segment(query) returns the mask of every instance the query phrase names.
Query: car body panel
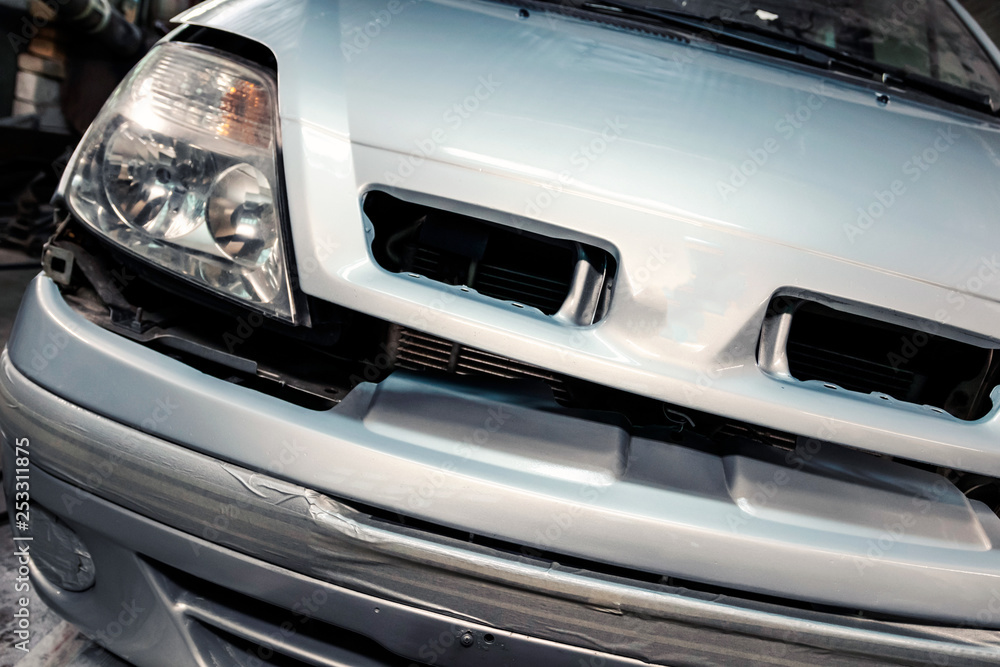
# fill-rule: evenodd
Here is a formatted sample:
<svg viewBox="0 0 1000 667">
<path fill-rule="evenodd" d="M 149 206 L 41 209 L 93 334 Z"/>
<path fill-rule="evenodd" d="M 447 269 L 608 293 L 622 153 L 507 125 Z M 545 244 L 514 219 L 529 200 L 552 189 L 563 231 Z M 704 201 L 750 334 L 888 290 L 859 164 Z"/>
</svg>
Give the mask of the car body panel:
<svg viewBox="0 0 1000 667">
<path fill-rule="evenodd" d="M 351 573 L 328 569 L 317 578 L 303 575 L 167 526 L 105 499 L 39 469 L 32 480 L 36 500 L 51 508 L 89 544 L 97 568 L 117 575 L 98 579 L 98 587 L 84 594 L 68 595 L 37 575 L 32 577 L 42 598 L 79 626 L 89 628 L 105 646 L 139 664 L 187 667 L 215 652 L 198 625 L 235 630 L 245 636 L 260 633 L 267 637 L 263 646 L 286 652 L 288 647 L 324 665 L 338 658 L 351 665 L 378 665 L 335 645 L 337 632 L 330 632 L 320 647 L 300 633 L 305 614 L 338 627 L 368 634 L 402 655 L 437 665 L 506 665 L 513 658 L 553 665 L 602 664 L 620 666 L 662 663 L 680 667 L 711 664 L 813 665 L 819 662 L 840 667 L 851 665 L 946 664 L 961 667 L 990 663 L 1000 651 L 991 632 L 838 617 L 804 610 L 790 616 L 767 605 L 754 605 L 719 594 L 706 599 L 674 587 L 645 588 L 606 579 L 593 579 L 567 568 L 544 569 L 531 562 L 497 561 L 511 578 L 503 582 L 463 577 L 457 569 L 435 568 L 405 555 L 386 553 L 412 540 L 396 537 L 383 544 L 357 542 L 351 546 L 364 557 L 347 563 Z M 248 615 L 249 607 L 216 606 L 208 582 L 251 598 L 262 598 L 284 610 L 270 626 Z M 246 507 L 272 504 L 276 489 L 288 490 L 290 486 L 259 474 L 255 481 L 262 498 L 228 474 L 230 496 Z M 155 438 L 141 435 L 143 455 L 174 463 L 192 453 Z M 157 569 L 164 565 L 183 569 L 195 578 L 195 586 L 179 587 Z M 75 407 L 71 422 L 95 426 L 102 421 Z M 480 551 L 461 564 L 489 568 L 491 558 Z M 254 533 L 222 524 L 228 535 L 243 540 Z M 331 527 L 310 516 L 316 535 L 330 535 Z M 14 449 L 3 445 L 4 467 L 14 466 Z M 474 647 L 463 647 L 458 638 L 468 631 L 476 635 Z M 221 654 L 225 664 L 239 664 L 240 654 Z M 158 564 L 135 555 L 155 550 Z M 250 654 L 248 666 L 269 653 Z M 491 646 L 483 640 L 488 633 L 498 638 Z M 429 611 L 413 605 L 418 601 L 435 607 Z M 215 481 L 222 468 L 210 463 Z M 392 562 L 392 581 L 382 580 Z M 233 516 L 225 502 L 218 512 Z M 163 478 L 176 483 L 177 476 L 168 472 Z M 109 436 L 114 430 L 93 429 Z"/>
<path fill-rule="evenodd" d="M 543 552 L 549 550 L 612 565 L 837 606 L 857 606 L 893 614 L 1000 626 L 1000 616 L 977 617 L 993 598 L 1000 559 L 1000 520 L 980 503 L 971 502 L 940 477 L 817 441 L 803 442 L 800 457 L 717 456 L 686 447 L 628 436 L 619 429 L 542 412 L 499 392 L 463 396 L 470 387 L 398 372 L 378 385 L 362 383 L 334 410 L 312 411 L 209 376 L 88 322 L 64 302 L 52 280 L 39 276 L 30 289 L 10 344 L 6 385 L 16 388 L 21 374 L 65 399 L 123 424 L 251 470 L 266 471 L 312 490 Z M 75 371 L 85 364 L 99 364 L 108 378 L 96 391 L 91 376 Z M 565 447 L 567 440 L 591 439 L 580 455 Z M 58 466 L 54 460 L 37 460 L 44 467 Z"/>
<path fill-rule="evenodd" d="M 368 635 L 406 658 L 440 664 L 499 663 L 543 649 L 569 665 L 581 657 L 696 665 L 744 658 L 764 664 L 813 664 L 823 655 L 842 663 L 987 663 L 1000 657 L 1000 517 L 962 489 L 952 471 L 1000 477 L 1000 386 L 986 415 L 968 422 L 936 408 L 792 377 L 766 355 L 765 317 L 775 296 L 799 297 L 982 347 L 1000 348 L 1000 252 L 992 218 L 1000 200 L 1000 127 L 994 120 L 919 96 L 871 84 L 699 40 L 636 30 L 553 11 L 485 1 L 211 0 L 179 17 L 182 23 L 235 33 L 270 47 L 277 61 L 282 170 L 297 285 L 327 320 L 313 332 L 270 321 L 266 339 L 354 364 L 334 367 L 391 370 L 350 384 L 316 410 L 251 388 L 220 359 L 284 387 L 287 377 L 198 338 L 235 310 L 199 329 L 158 319 L 191 350 L 158 347 L 138 311 L 104 317 L 108 299 L 84 268 L 94 292 L 65 290 L 43 275 L 31 285 L 0 365 L 0 420 L 6 460 L 21 433 L 30 434 L 43 505 L 94 543 L 98 570 L 120 566 L 122 586 L 141 591 L 178 632 L 130 631 L 126 645 L 145 664 L 163 664 L 150 646 L 185 643 L 193 665 L 228 631 L 256 643 L 266 627 L 246 609 L 213 606 L 163 572 L 175 567 L 206 579 L 214 564 L 265 577 L 273 588 L 253 593 L 228 572 L 224 586 L 288 611 L 287 590 L 314 584 L 356 610 L 383 599 L 400 623 L 413 623 L 404 641 L 376 623 Z M 376 264 L 372 247 L 376 232 L 361 203 L 371 189 L 507 227 L 599 247 L 617 264 L 608 310 L 590 326 Z M 455 359 L 461 343 L 506 361 L 616 389 L 615 400 L 646 400 L 673 425 L 631 423 L 618 407 L 560 405 L 544 386 L 412 372 L 340 356 L 338 329 L 364 322 L 362 332 L 399 333 L 390 323 L 443 339 Z M 513 653 L 420 653 L 414 628 L 437 628 L 450 619 L 452 645 L 464 628 L 504 631 Z M 192 299 L 210 316 L 220 304 L 146 267 L 135 296 L 160 295 L 174 316 Z M 35 564 L 33 574 L 50 598 L 83 624 L 87 607 L 108 611 L 109 584 L 62 600 Z M 93 522 L 111 517 L 160 536 L 144 547 Z M 318 645 L 284 638 L 286 655 L 337 665 Z M 715 443 L 713 419 L 751 434 Z M 357 615 L 327 611 L 327 623 L 358 630 Z M 204 544 L 213 555 L 204 562 L 178 553 Z M 115 251 L 94 243 L 95 257 L 118 262 Z M 358 349 L 389 351 L 391 335 Z M 687 410 L 710 425 L 698 431 Z"/>
<path fill-rule="evenodd" d="M 794 288 L 900 313 L 925 331 L 952 328 L 995 344 L 1000 275 L 993 215 L 999 201 L 1000 136 L 992 123 L 897 95 L 884 107 L 873 90 L 789 66 L 541 12 L 521 20 L 514 7 L 486 2 L 400 4 L 384 16 L 364 3 L 242 1 L 198 7 L 180 19 L 239 33 L 267 44 L 277 54 L 284 162 L 295 252 L 302 289 L 323 299 L 529 363 L 692 408 L 893 455 L 988 474 L 1000 474 L 1000 409 L 972 424 L 918 406 L 760 374 L 755 357 L 763 311 L 774 293 Z M 375 186 L 407 199 L 436 202 L 519 227 L 605 246 L 621 265 L 608 317 L 591 327 L 572 327 L 533 311 L 376 266 L 370 252 L 370 225 L 360 210 L 360 197 Z M 432 47 L 447 38 L 465 58 Z M 747 184 L 723 190 L 741 167 Z M 239 18 L 256 12 L 275 19 L 257 24 Z M 859 220 L 859 208 L 881 214 Z M 589 91 L 586 104 L 570 91 Z"/>
</svg>

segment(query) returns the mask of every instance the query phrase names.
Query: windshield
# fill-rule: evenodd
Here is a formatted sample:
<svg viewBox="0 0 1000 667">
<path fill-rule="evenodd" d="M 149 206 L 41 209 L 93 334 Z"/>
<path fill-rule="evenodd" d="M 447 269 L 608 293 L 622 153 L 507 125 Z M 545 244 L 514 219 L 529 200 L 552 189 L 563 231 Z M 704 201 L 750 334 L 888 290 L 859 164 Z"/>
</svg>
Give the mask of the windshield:
<svg viewBox="0 0 1000 667">
<path fill-rule="evenodd" d="M 746 22 L 779 34 L 794 36 L 856 56 L 904 69 L 913 73 L 989 95 L 1000 101 L 1000 75 L 983 49 L 945 0 L 627 0 L 629 4 L 655 9 L 687 13 L 703 18 L 720 17 L 724 19 Z"/>
</svg>

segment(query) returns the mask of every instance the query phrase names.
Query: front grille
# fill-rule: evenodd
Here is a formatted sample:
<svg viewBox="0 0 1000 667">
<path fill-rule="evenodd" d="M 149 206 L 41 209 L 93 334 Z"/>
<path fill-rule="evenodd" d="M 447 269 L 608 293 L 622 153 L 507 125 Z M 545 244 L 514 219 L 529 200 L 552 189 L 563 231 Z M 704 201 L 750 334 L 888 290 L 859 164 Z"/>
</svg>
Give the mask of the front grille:
<svg viewBox="0 0 1000 667">
<path fill-rule="evenodd" d="M 845 389 L 867 393 L 875 391 L 913 402 L 917 400 L 923 384 L 923 378 L 917 378 L 913 371 L 893 367 L 887 362 L 857 356 L 843 352 L 822 347 L 814 342 L 789 341 L 788 353 L 794 376 L 803 379 L 818 379 L 834 383 Z"/>
<path fill-rule="evenodd" d="M 486 295 L 505 300 L 520 302 L 537 308 L 546 314 L 557 312 L 566 298 L 570 286 L 561 271 L 555 273 L 554 277 L 541 276 L 538 270 L 523 269 L 519 270 L 497 264 L 491 265 L 484 262 L 480 265 L 475 283 L 477 290 Z"/>
<path fill-rule="evenodd" d="M 750 441 L 785 450 L 795 450 L 799 438 L 794 434 L 735 421 L 726 421 L 713 435 L 713 439 L 719 442 Z"/>
<path fill-rule="evenodd" d="M 615 263 L 607 252 L 583 243 L 551 237 L 445 210 L 404 201 L 380 191 L 371 191 L 364 198 L 364 212 L 371 221 L 375 233 L 372 245 L 373 257 L 380 266 L 393 272 L 417 275 L 448 285 L 460 285 L 491 298 L 537 309 L 547 315 L 554 315 L 567 306 L 569 319 L 577 324 L 590 324 L 598 320 L 606 309 Z"/>
<path fill-rule="evenodd" d="M 548 385 L 557 401 L 564 403 L 571 401 L 566 381 L 563 376 L 534 366 L 424 333 L 393 325 L 390 330 L 388 347 L 395 367 L 410 370 L 433 370 L 460 375 L 479 376 L 490 376 L 509 379 L 537 379 Z"/>
<path fill-rule="evenodd" d="M 997 382 L 1000 357 L 996 350 L 881 319 L 854 314 L 808 300 L 782 298 L 774 302 L 768 317 L 788 317 L 787 338 L 783 343 L 788 365 L 787 373 L 798 380 L 815 380 L 850 391 L 868 394 L 874 393 L 910 403 L 929 406 L 965 420 L 975 420 L 987 414 L 992 406 L 988 395 Z"/>
<path fill-rule="evenodd" d="M 797 435 L 715 416 L 568 376 L 412 329 L 392 325 L 389 330 L 387 348 L 394 368 L 416 371 L 433 371 L 472 377 L 493 377 L 517 380 L 538 380 L 547 385 L 559 407 L 578 417 L 617 425 L 638 436 L 675 441 L 682 432 L 696 432 L 710 438 L 720 446 L 737 448 L 743 443 L 752 442 L 789 451 L 796 447 Z"/>
<path fill-rule="evenodd" d="M 229 589 L 158 562 L 146 561 L 178 606 L 191 621 L 188 627 L 194 647 L 206 664 L 251 667 L 266 664 L 278 667 L 337 667 L 348 664 L 369 667 L 418 667 L 425 664 L 406 660 L 365 636 L 308 616 L 301 604 L 295 611 L 274 605 Z"/>
</svg>

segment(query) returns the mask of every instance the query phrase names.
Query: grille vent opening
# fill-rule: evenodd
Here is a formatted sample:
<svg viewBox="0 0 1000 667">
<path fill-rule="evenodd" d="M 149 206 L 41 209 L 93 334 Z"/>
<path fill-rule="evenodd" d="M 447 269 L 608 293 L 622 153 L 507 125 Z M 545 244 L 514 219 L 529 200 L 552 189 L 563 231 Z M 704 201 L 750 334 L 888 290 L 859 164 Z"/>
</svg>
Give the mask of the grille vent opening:
<svg viewBox="0 0 1000 667">
<path fill-rule="evenodd" d="M 576 324 L 590 324 L 600 319 L 606 309 L 615 264 L 608 252 L 579 242 L 553 238 L 440 209 L 404 201 L 380 191 L 371 191 L 365 195 L 363 209 L 374 226 L 373 255 L 378 265 L 393 272 L 418 274 L 437 282 L 468 287 L 485 296 L 536 308 L 546 315 L 560 315 Z"/>
<path fill-rule="evenodd" d="M 463 345 L 441 337 L 390 324 L 386 348 L 392 368 L 416 371 L 430 371 L 470 377 L 490 377 L 517 380 L 535 380 L 546 384 L 560 412 L 580 418 L 618 426 L 635 436 L 678 442 L 683 433 L 696 433 L 722 447 L 734 447 L 747 442 L 787 450 L 795 449 L 797 437 L 792 434 L 716 416 L 568 376 L 526 363 Z"/>
<path fill-rule="evenodd" d="M 561 403 L 570 403 L 570 397 L 566 384 L 566 379 L 562 376 L 528 364 L 463 345 L 425 333 L 394 325 L 390 327 L 388 348 L 395 367 L 410 370 L 432 370 L 470 376 L 489 376 L 508 379 L 536 379 L 546 383 L 551 388 L 554 398 Z"/>
<path fill-rule="evenodd" d="M 882 394 L 903 402 L 929 406 L 964 420 L 976 420 L 986 415 L 993 406 L 989 394 L 1000 381 L 1000 356 L 995 349 L 979 346 L 915 328 L 843 311 L 809 300 L 780 297 L 771 303 L 768 319 L 785 318 L 783 347 L 787 363 L 787 374 L 798 380 L 818 380 L 852 392 Z M 770 341 L 781 349 L 780 341 Z"/>
<path fill-rule="evenodd" d="M 191 621 L 190 631 L 197 649 L 207 664 L 240 667 L 259 667 L 264 664 L 279 667 L 333 667 L 346 664 L 376 667 L 418 667 L 426 665 L 398 656 L 367 636 L 309 616 L 306 608 L 286 609 L 223 587 L 156 561 L 146 559 L 146 563 L 168 584 L 168 588 Z"/>
</svg>

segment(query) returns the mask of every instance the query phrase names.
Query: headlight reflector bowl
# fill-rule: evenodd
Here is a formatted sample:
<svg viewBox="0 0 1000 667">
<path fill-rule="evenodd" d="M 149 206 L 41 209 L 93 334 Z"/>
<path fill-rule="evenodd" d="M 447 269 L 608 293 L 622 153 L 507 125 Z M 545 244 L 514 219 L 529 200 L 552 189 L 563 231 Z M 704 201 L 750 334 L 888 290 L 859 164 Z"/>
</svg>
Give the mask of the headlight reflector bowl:
<svg viewBox="0 0 1000 667">
<path fill-rule="evenodd" d="M 212 187 L 208 200 L 207 224 L 218 247 L 228 256 L 235 260 L 252 265 L 258 265 L 266 261 L 274 245 L 276 228 L 275 205 L 271 188 L 264 174 L 250 164 L 239 164 L 231 167 L 218 177 Z"/>
<path fill-rule="evenodd" d="M 205 288 L 287 321 L 300 320 L 291 288 L 282 231 L 282 203 L 277 161 L 276 93 L 272 75 L 261 68 L 204 46 L 169 42 L 153 49 L 112 95 L 81 142 L 60 185 L 69 206 L 79 219 L 132 253 Z"/>
</svg>

